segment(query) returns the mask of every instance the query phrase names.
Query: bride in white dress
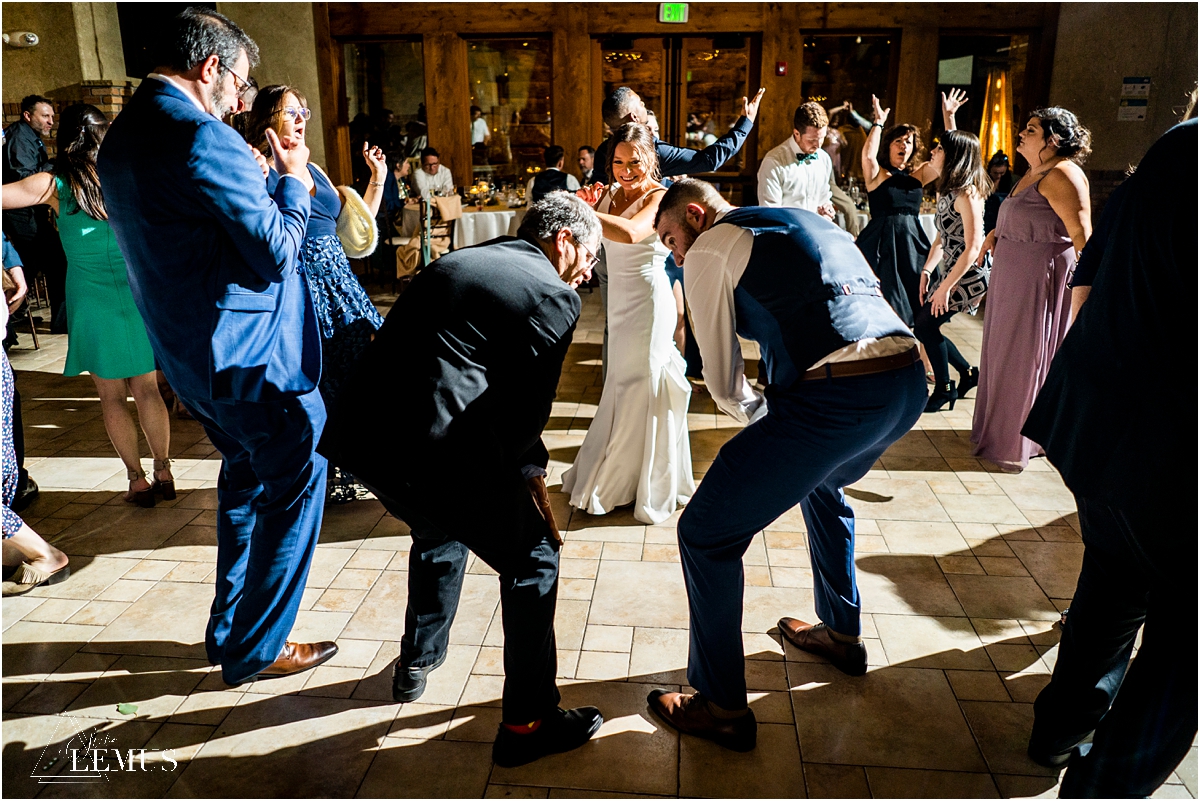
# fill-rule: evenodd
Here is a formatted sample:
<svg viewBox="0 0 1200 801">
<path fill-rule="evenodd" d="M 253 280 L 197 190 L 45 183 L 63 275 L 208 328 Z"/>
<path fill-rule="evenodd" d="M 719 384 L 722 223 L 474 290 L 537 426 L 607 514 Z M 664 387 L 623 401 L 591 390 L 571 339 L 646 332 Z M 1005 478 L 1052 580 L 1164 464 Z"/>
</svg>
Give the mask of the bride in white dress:
<svg viewBox="0 0 1200 801">
<path fill-rule="evenodd" d="M 685 362 L 673 342 L 678 312 L 663 264 L 669 252 L 659 241 L 652 224 L 664 189 L 658 182 L 658 165 L 652 136 L 645 126 L 630 122 L 615 132 L 611 166 L 614 185 L 580 190 L 580 196 L 594 204 L 602 226 L 609 278 L 607 318 L 609 334 L 608 370 L 599 406 L 573 466 L 563 475 L 563 491 L 569 494 L 571 505 L 598 516 L 632 502 L 636 519 L 649 524 L 662 523 L 695 492 L 686 416 L 692 388 L 685 377 Z"/>
</svg>

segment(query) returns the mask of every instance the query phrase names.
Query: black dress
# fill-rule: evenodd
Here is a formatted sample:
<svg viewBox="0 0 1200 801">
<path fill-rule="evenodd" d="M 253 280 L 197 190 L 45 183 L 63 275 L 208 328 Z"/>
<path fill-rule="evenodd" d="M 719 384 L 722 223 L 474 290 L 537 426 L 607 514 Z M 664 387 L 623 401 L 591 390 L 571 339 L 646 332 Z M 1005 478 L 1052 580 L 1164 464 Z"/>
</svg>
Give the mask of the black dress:
<svg viewBox="0 0 1200 801">
<path fill-rule="evenodd" d="M 918 296 L 921 271 L 931 246 L 918 218 L 923 192 L 921 182 L 905 172 L 893 171 L 882 184 L 868 194 L 871 214 L 871 220 L 858 237 L 857 244 L 880 281 L 884 295 L 895 311 L 910 328 L 914 325 L 914 311 L 920 307 Z"/>
</svg>

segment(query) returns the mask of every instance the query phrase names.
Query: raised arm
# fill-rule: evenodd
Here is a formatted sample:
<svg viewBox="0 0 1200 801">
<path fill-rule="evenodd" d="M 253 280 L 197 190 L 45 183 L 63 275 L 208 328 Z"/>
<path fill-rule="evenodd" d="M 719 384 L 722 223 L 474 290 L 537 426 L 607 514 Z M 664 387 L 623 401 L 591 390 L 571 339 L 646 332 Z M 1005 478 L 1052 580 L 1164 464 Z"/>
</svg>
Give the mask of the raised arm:
<svg viewBox="0 0 1200 801">
<path fill-rule="evenodd" d="M 55 184 L 53 174 L 40 171 L 18 181 L 4 185 L 2 193 L 2 205 L 4 209 L 18 209 L 38 205 L 46 204 L 51 206 L 55 212 L 59 212 L 59 204 L 57 194 L 54 190 Z"/>
<path fill-rule="evenodd" d="M 944 130 L 949 131 L 956 130 L 955 114 L 958 109 L 968 101 L 965 91 L 952 88 L 948 97 L 946 93 L 941 93 L 942 112 L 944 125 Z"/>
<path fill-rule="evenodd" d="M 368 186 L 363 196 L 364 201 L 370 210 L 373 217 L 377 217 L 382 198 L 388 170 L 385 156 L 379 147 L 370 148 L 368 143 L 364 141 L 362 151 L 362 155 L 372 173 Z"/>
<path fill-rule="evenodd" d="M 760 89 L 753 99 L 743 98 L 744 112 L 731 129 L 711 145 L 701 151 L 677 147 L 661 141 L 655 143 L 662 176 L 667 177 L 686 174 L 690 175 L 715 171 L 739 151 L 753 126 L 765 89 Z"/>
<path fill-rule="evenodd" d="M 878 98 L 872 94 L 873 120 L 861 153 L 862 170 L 868 191 L 873 191 L 886 177 L 879 164 L 877 155 L 881 141 L 883 127 L 886 122 L 891 110 L 882 108 Z"/>
</svg>

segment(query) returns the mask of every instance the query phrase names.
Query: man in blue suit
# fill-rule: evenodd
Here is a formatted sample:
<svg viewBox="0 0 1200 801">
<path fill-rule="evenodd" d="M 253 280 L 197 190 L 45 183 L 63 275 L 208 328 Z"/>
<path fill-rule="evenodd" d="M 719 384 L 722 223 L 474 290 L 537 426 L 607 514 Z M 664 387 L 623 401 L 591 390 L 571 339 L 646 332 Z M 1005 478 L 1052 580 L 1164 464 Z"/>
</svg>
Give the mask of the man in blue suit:
<svg viewBox="0 0 1200 801">
<path fill-rule="evenodd" d="M 149 75 L 109 131 L 97 159 L 110 221 L 127 263 L 130 284 L 157 359 L 168 380 L 224 457 L 218 492 L 218 552 L 215 596 L 205 637 L 209 662 L 222 665 L 224 680 L 230 684 L 310 670 L 336 654 L 335 643 L 288 643 L 320 529 L 326 462 L 315 450 L 325 422 L 325 409 L 316 388 L 321 366 L 319 334 L 307 290 L 296 268 L 310 209 L 310 195 L 297 176 L 307 169 L 308 150 L 302 139 L 283 141 L 268 134 L 281 179 L 273 197 L 267 194 L 265 160 L 220 119 L 236 105 L 258 51 L 254 42 L 229 19 L 211 10 L 188 8 L 173 20 L 164 44 L 165 65 Z"/>
</svg>

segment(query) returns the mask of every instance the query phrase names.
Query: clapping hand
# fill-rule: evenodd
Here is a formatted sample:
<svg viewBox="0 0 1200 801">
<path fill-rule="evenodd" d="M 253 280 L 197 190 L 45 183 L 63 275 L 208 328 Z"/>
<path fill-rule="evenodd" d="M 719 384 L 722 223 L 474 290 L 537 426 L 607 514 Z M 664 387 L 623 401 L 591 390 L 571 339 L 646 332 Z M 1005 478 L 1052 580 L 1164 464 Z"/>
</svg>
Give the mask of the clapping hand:
<svg viewBox="0 0 1200 801">
<path fill-rule="evenodd" d="M 872 95 L 872 103 L 873 123 L 883 126 L 891 112 L 891 108 L 883 109 L 879 100 L 875 95 Z"/>
<path fill-rule="evenodd" d="M 585 186 L 576 191 L 576 196 L 583 200 L 590 206 L 595 206 L 603 196 L 607 188 L 603 183 L 597 182 L 589 186 Z"/>
<path fill-rule="evenodd" d="M 969 100 L 964 90 L 952 88 L 948 97 L 945 92 L 941 93 L 942 101 L 942 109 L 945 114 L 952 115 L 963 105 Z"/>
<path fill-rule="evenodd" d="M 370 147 L 368 142 L 364 141 L 362 151 L 362 156 L 371 170 L 374 181 L 382 182 L 386 176 L 387 167 L 386 158 L 380 147 Z"/>
<path fill-rule="evenodd" d="M 742 98 L 743 106 L 743 115 L 752 122 L 755 121 L 760 105 L 763 96 L 765 92 L 765 88 L 760 88 L 752 100 L 745 97 Z"/>
</svg>

